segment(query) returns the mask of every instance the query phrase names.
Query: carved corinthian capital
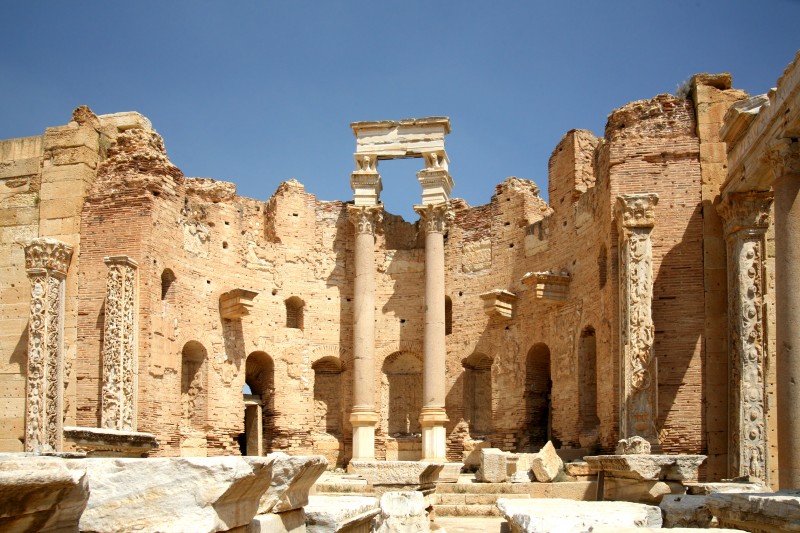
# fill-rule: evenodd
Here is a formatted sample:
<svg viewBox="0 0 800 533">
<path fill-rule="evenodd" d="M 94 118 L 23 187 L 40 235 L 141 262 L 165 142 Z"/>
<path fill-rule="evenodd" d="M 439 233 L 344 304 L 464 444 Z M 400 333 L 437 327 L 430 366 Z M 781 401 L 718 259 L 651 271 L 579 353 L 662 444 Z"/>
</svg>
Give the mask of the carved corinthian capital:
<svg viewBox="0 0 800 533">
<path fill-rule="evenodd" d="M 419 205 L 414 206 L 414 210 L 420 215 L 420 221 L 426 234 L 431 233 L 444 233 L 447 229 L 448 225 L 455 219 L 455 215 L 448 202 L 443 203 Z"/>
<path fill-rule="evenodd" d="M 379 205 L 375 206 L 356 206 L 350 205 L 348 208 L 348 218 L 354 225 L 356 234 L 370 234 L 374 235 L 383 219 L 383 207 Z"/>
<path fill-rule="evenodd" d="M 724 234 L 727 239 L 737 232 L 745 230 L 746 231 L 762 233 L 768 229 L 770 221 L 770 209 L 773 199 L 773 192 L 748 191 L 727 194 L 716 209 L 724 222 Z"/>
<path fill-rule="evenodd" d="M 789 176 L 800 178 L 800 141 L 782 138 L 770 145 L 766 156 L 771 167 L 776 180 Z"/>
<path fill-rule="evenodd" d="M 64 276 L 68 269 L 73 250 L 72 246 L 57 240 L 50 238 L 39 238 L 28 241 L 23 244 L 25 252 L 26 269 L 46 269 L 57 273 Z"/>
<path fill-rule="evenodd" d="M 655 207 L 658 202 L 658 195 L 654 193 L 646 193 L 644 194 L 628 194 L 618 196 L 615 207 L 615 214 L 620 230 L 635 228 L 652 228 L 655 223 Z"/>
</svg>

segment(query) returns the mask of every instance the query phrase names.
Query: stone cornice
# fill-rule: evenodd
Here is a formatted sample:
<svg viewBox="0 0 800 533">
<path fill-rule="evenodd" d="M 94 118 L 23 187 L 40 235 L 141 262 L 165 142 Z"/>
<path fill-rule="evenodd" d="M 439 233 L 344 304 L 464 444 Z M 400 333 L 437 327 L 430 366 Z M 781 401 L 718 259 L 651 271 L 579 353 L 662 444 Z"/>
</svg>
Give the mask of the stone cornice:
<svg viewBox="0 0 800 533">
<path fill-rule="evenodd" d="M 724 223 L 724 234 L 726 238 L 740 231 L 744 230 L 753 232 L 762 233 L 768 229 L 770 221 L 770 209 L 773 199 L 773 192 L 765 192 L 747 191 L 749 192 L 731 193 L 727 194 L 716 208 Z"/>
<path fill-rule="evenodd" d="M 37 238 L 24 243 L 26 269 L 45 269 L 66 275 L 70 262 L 73 251 L 73 247 L 60 241 L 50 238 Z"/>
</svg>

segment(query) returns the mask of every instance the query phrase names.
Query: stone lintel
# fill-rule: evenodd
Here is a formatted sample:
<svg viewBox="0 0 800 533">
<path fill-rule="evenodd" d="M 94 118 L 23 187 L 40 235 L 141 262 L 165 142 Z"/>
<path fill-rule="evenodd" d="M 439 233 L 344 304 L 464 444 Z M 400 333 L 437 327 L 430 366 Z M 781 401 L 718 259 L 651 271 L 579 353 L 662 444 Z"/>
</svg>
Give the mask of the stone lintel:
<svg viewBox="0 0 800 533">
<path fill-rule="evenodd" d="M 451 131 L 449 118 L 445 117 L 430 117 L 415 119 L 405 119 L 398 121 L 383 121 L 355 122 L 350 125 L 357 139 L 357 154 L 369 154 L 381 160 L 412 157 L 425 157 L 425 153 L 444 151 L 444 137 Z"/>
<path fill-rule="evenodd" d="M 158 441 L 155 435 L 151 433 L 100 428 L 70 427 L 64 427 L 64 439 L 73 444 L 76 448 L 86 452 L 89 457 L 115 456 L 128 457 L 144 457 L 159 447 Z"/>
<path fill-rule="evenodd" d="M 598 472 L 603 471 L 608 477 L 644 480 L 667 480 L 674 481 L 697 480 L 699 467 L 706 459 L 706 455 L 654 455 L 637 454 L 633 455 L 616 455 L 588 456 L 583 458 L 592 470 Z"/>
<path fill-rule="evenodd" d="M 439 474 L 446 464 L 445 462 L 399 461 L 361 461 L 351 460 L 347 467 L 348 472 L 357 474 L 366 479 L 369 485 L 376 486 L 389 486 L 425 488 L 432 487 L 438 480 Z"/>
<path fill-rule="evenodd" d="M 495 289 L 479 295 L 484 302 L 484 312 L 489 316 L 498 316 L 508 318 L 512 318 L 514 314 L 514 309 L 517 298 L 515 294 L 505 290 L 499 289 Z"/>
<path fill-rule="evenodd" d="M 569 285 L 571 280 L 571 275 L 567 272 L 556 273 L 551 271 L 549 272 L 527 272 L 521 279 L 522 283 L 534 289 L 534 298 L 559 303 L 566 301 L 568 294 Z"/>
<path fill-rule="evenodd" d="M 258 292 L 246 289 L 238 288 L 225 293 L 220 296 L 220 313 L 223 319 L 236 319 L 241 318 L 250 314 L 250 310 L 253 305 L 253 300 L 258 294 Z"/>
</svg>

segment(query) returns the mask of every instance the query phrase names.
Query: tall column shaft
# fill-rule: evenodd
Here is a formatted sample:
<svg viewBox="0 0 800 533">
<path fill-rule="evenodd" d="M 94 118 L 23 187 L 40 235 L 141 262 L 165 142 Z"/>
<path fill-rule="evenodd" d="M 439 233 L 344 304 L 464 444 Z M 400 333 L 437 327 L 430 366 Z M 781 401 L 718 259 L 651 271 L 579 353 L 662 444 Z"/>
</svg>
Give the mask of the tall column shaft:
<svg viewBox="0 0 800 533">
<path fill-rule="evenodd" d="M 800 419 L 797 415 L 797 410 L 800 405 L 800 142 L 782 138 L 772 148 L 770 156 L 775 176 L 774 189 L 776 302 L 777 394 L 779 461 L 779 485 L 781 489 L 800 488 Z"/>
<path fill-rule="evenodd" d="M 419 420 L 422 427 L 423 461 L 446 461 L 446 431 L 445 424 L 448 420 L 445 409 L 446 383 L 445 288 L 444 237 L 447 221 L 453 217 L 447 202 L 433 205 L 414 206 L 421 217 L 423 229 L 426 233 L 425 264 L 425 287 L 423 349 L 423 405 Z"/>
<path fill-rule="evenodd" d="M 769 483 L 768 448 L 766 418 L 766 383 L 768 348 L 765 335 L 764 296 L 766 286 L 764 273 L 765 255 L 765 234 L 769 226 L 769 217 L 772 194 L 767 192 L 729 193 L 719 207 L 719 212 L 725 222 L 724 231 L 727 247 L 729 342 L 730 387 L 729 472 L 730 477 L 749 476 Z"/>
<path fill-rule="evenodd" d="M 353 429 L 353 460 L 370 460 L 375 458 L 374 443 L 375 425 L 379 419 L 375 407 L 375 389 L 374 366 L 375 336 L 375 274 L 374 251 L 375 227 L 382 217 L 380 206 L 350 206 L 349 216 L 355 227 L 355 276 L 353 302 L 354 314 L 354 340 L 353 344 L 354 364 L 353 408 L 350 419 Z"/>
<path fill-rule="evenodd" d="M 26 394 L 26 413 L 25 450 L 32 452 L 46 452 L 63 451 L 63 428 L 64 316 L 64 282 L 73 251 L 72 247 L 54 239 L 40 238 L 25 243 L 26 270 L 31 284 L 31 310 L 28 333 L 28 356 Z"/>
<path fill-rule="evenodd" d="M 652 319 L 652 295 L 653 287 L 651 231 L 655 223 L 654 211 L 658 200 L 657 194 L 634 194 L 618 196 L 616 206 L 616 216 L 619 232 L 620 347 L 621 359 L 620 438 L 640 436 L 657 446 L 659 442 L 655 426 L 658 386 L 656 361 L 653 353 L 654 337 L 654 327 Z"/>
</svg>

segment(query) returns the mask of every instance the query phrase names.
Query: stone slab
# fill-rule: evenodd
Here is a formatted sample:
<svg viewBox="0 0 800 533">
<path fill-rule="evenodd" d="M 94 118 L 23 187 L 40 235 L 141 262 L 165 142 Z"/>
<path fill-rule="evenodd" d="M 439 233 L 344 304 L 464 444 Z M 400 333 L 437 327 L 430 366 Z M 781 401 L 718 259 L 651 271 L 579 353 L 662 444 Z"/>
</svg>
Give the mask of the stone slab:
<svg viewBox="0 0 800 533">
<path fill-rule="evenodd" d="M 588 456 L 584 458 L 594 472 L 604 471 L 607 477 L 624 478 L 644 480 L 656 480 L 689 481 L 697 479 L 699 466 L 706 460 L 706 455 L 640 455 L 614 455 Z"/>
<path fill-rule="evenodd" d="M 504 482 L 508 479 L 507 458 L 506 452 L 496 448 L 483 448 L 480 452 L 480 466 L 477 477 L 481 482 L 496 483 Z"/>
<path fill-rule="evenodd" d="M 665 495 L 659 505 L 661 509 L 664 520 L 664 527 L 668 528 L 683 527 L 690 527 L 707 528 L 711 526 L 713 517 L 707 506 L 708 495 Z"/>
<path fill-rule="evenodd" d="M 538 482 L 546 483 L 553 482 L 563 470 L 563 462 L 556 452 L 552 442 L 548 441 L 545 445 L 534 457 L 531 462 L 531 470 Z"/>
<path fill-rule="evenodd" d="M 246 529 L 246 533 L 306 533 L 305 514 L 303 508 L 280 513 L 268 513 L 255 516 Z"/>
<path fill-rule="evenodd" d="M 438 463 L 411 461 L 350 461 L 347 472 L 356 473 L 366 479 L 369 485 L 376 486 L 392 486 L 414 488 L 428 488 L 433 487 L 446 463 Z"/>
<path fill-rule="evenodd" d="M 626 502 L 577 502 L 573 500 L 552 499 L 513 500 L 502 498 L 496 503 L 502 514 L 511 525 L 512 531 L 522 533 L 545 533 L 556 532 L 563 533 L 595 531 L 597 525 L 607 525 L 615 528 L 626 527 L 643 527 L 660 528 L 662 524 L 661 510 L 657 507 Z"/>
<path fill-rule="evenodd" d="M 670 494 L 679 495 L 685 494 L 686 490 L 680 482 L 668 481 L 639 480 L 624 478 L 606 478 L 604 486 L 604 497 L 606 500 L 623 501 L 653 505 L 659 505 L 663 497 Z"/>
<path fill-rule="evenodd" d="M 437 482 L 440 483 L 454 483 L 458 482 L 459 477 L 464 466 L 464 463 L 460 463 L 446 463 L 439 474 Z"/>
<path fill-rule="evenodd" d="M 382 494 L 380 501 L 380 512 L 375 521 L 375 533 L 392 533 L 425 532 L 430 531 L 430 524 L 426 509 L 427 505 L 424 496 L 419 492 L 413 491 L 409 492 L 392 491 Z"/>
<path fill-rule="evenodd" d="M 709 495 L 706 504 L 712 515 L 718 519 L 720 524 L 726 527 L 758 528 L 758 532 L 776 532 L 780 531 L 795 532 L 800 531 L 800 490 L 787 490 L 773 493 L 719 493 Z"/>
<path fill-rule="evenodd" d="M 76 448 L 87 453 L 91 457 L 145 457 L 152 451 L 158 448 L 158 442 L 155 435 L 150 433 L 127 431 L 99 428 L 71 427 L 64 427 L 64 439 L 73 444 Z"/>
<path fill-rule="evenodd" d="M 309 533 L 355 533 L 359 532 L 369 533 L 371 520 L 380 512 L 379 500 L 373 497 L 351 496 L 327 496 L 311 495 L 308 503 L 304 508 L 306 516 L 306 528 Z"/>
<path fill-rule="evenodd" d="M 326 458 L 320 455 L 308 456 L 291 456 L 282 452 L 275 452 L 264 457 L 271 462 L 271 482 L 268 489 L 261 496 L 258 509 L 258 515 L 269 512 L 278 513 L 300 508 L 308 503 L 309 492 L 316 481 L 326 470 L 328 463 Z M 262 458 L 251 458 L 256 461 Z"/>
<path fill-rule="evenodd" d="M 684 484 L 687 490 L 687 494 L 694 495 L 705 495 L 719 493 L 764 493 L 773 492 L 771 488 L 758 483 L 734 482 L 689 482 Z"/>
</svg>

